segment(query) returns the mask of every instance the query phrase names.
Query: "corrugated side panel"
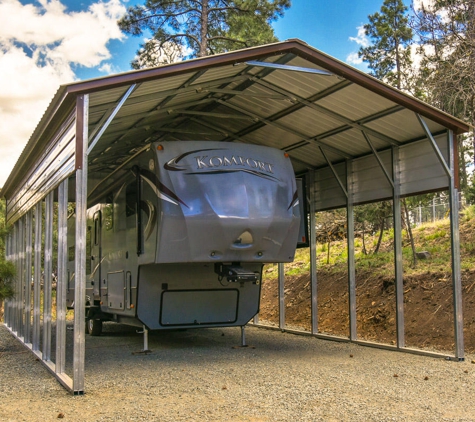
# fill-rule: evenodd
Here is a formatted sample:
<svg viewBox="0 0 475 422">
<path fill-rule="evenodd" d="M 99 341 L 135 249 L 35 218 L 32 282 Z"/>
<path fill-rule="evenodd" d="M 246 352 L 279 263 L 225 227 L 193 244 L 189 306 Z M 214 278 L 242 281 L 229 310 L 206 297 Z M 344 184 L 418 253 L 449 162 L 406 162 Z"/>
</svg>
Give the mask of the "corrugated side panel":
<svg viewBox="0 0 475 422">
<path fill-rule="evenodd" d="M 59 185 L 59 183 L 73 173 L 75 165 L 75 115 L 74 111 L 58 132 L 54 140 L 37 161 L 31 164 L 32 171 L 27 179 L 25 179 L 12 198 L 9 198 L 7 202 L 7 223 L 12 224 L 22 216 L 48 193 Z"/>
<path fill-rule="evenodd" d="M 339 208 L 346 206 L 346 197 L 333 173 L 329 167 L 316 171 L 314 191 L 315 190 L 316 211 Z M 334 168 L 344 186 L 346 185 L 346 166 L 345 162 L 340 164 L 334 165 Z"/>
<path fill-rule="evenodd" d="M 400 179 L 400 189 L 403 196 L 420 194 L 429 191 L 448 189 L 448 178 L 429 141 L 425 140 L 399 147 Z M 352 186 L 354 190 L 354 204 L 374 202 L 393 197 L 393 190 L 375 156 L 371 155 L 353 160 Z M 315 186 L 316 210 L 327 210 L 346 206 L 346 197 L 329 167 L 316 171 L 315 178 Z M 390 150 L 378 153 L 388 173 L 392 176 L 392 155 Z M 443 155 L 447 161 L 448 148 L 446 136 L 442 135 L 435 139 Z M 346 183 L 346 165 L 342 163 L 334 166 L 334 167 L 342 182 Z"/>
<path fill-rule="evenodd" d="M 393 190 L 382 169 L 374 155 L 369 155 L 353 161 L 353 177 L 354 195 L 353 200 L 355 204 L 381 200 L 393 196 Z M 390 176 L 392 175 L 392 166 L 391 151 L 387 150 L 378 154 Z"/>
<path fill-rule="evenodd" d="M 408 195 L 435 190 L 448 189 L 449 185 L 449 180 L 430 143 L 426 140 L 416 143 L 410 144 L 400 148 L 401 195 Z M 447 163 L 448 161 L 448 144 L 446 135 L 441 135 L 435 139 Z"/>
</svg>

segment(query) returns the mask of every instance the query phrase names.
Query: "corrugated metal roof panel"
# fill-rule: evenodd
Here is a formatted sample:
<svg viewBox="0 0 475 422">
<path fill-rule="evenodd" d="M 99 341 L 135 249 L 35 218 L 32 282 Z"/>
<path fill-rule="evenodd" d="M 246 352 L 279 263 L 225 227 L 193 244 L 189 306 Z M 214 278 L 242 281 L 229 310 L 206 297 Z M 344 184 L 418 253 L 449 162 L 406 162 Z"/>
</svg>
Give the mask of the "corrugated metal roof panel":
<svg viewBox="0 0 475 422">
<path fill-rule="evenodd" d="M 122 162 L 140 146 L 157 139 L 207 139 L 255 143 L 288 150 L 297 168 L 326 166 L 326 161 L 318 146 L 323 147 L 331 163 L 371 154 L 371 149 L 362 133 L 363 129 L 376 150 L 386 150 L 392 145 L 414 142 L 427 136 L 415 116 L 416 112 L 423 116 L 432 133 L 440 133 L 448 128 L 460 133 L 468 130 L 468 126 L 462 122 L 318 51 L 297 39 L 286 42 L 252 48 L 175 64 L 66 85 L 60 88 L 32 136 L 2 191 L 6 197 L 10 197 L 21 188 L 26 173 L 32 169 L 67 117 L 74 109 L 78 96 L 89 95 L 89 134 L 96 133 L 117 107 L 126 92 L 134 83 L 138 86 L 119 110 L 89 155 L 90 162 L 114 167 L 114 160 L 109 160 L 106 151 L 116 151 L 116 162 Z M 312 69 L 329 71 L 333 76 L 309 73 Z"/>
<path fill-rule="evenodd" d="M 351 120 L 356 121 L 380 112 L 382 110 L 390 109 L 396 105 L 395 103 L 375 94 L 374 94 L 355 84 L 352 84 L 339 91 L 316 102 L 317 104 L 326 108 Z"/>
</svg>

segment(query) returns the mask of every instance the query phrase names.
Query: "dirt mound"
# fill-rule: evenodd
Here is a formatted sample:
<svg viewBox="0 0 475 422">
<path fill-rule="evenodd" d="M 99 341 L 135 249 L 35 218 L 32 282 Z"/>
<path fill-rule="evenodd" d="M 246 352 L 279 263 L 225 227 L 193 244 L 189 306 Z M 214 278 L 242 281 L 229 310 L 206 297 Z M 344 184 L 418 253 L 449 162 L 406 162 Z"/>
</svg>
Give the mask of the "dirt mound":
<svg viewBox="0 0 475 422">
<path fill-rule="evenodd" d="M 406 346 L 454 352 L 454 326 L 452 284 L 451 275 L 443 272 L 428 272 L 416 276 L 404 275 L 404 284 L 405 332 Z M 358 271 L 356 280 L 357 334 L 359 339 L 375 341 L 391 344 L 396 344 L 396 316 L 395 285 L 394 278 L 383 276 L 376 276 L 370 271 Z M 347 273 L 319 270 L 317 275 L 318 279 L 318 332 L 348 337 L 349 329 L 348 312 L 349 308 L 347 278 Z M 311 296 L 310 277 L 309 273 L 298 276 L 287 276 L 285 282 L 285 302 L 286 324 L 289 328 L 311 329 Z M 462 274 L 465 351 L 475 353 L 475 271 L 464 270 Z M 278 297 L 278 283 L 276 278 L 268 278 L 263 281 L 259 320 L 279 324 Z"/>
</svg>

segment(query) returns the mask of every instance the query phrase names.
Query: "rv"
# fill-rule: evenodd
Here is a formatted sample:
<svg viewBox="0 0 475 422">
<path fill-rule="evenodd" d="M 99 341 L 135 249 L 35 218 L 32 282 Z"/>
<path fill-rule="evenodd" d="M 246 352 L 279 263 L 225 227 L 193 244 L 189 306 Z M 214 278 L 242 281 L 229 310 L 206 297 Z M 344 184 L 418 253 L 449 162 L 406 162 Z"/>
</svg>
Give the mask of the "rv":
<svg viewBox="0 0 475 422">
<path fill-rule="evenodd" d="M 113 321 L 154 330 L 179 328 L 243 326 L 258 313 L 263 265 L 267 263 L 289 262 L 293 260 L 301 226 L 299 202 L 296 180 L 289 156 L 284 151 L 250 144 L 203 141 L 177 141 L 151 144 L 110 174 L 89 187 L 87 219 L 86 280 L 87 329 L 91 335 L 100 335 L 103 321 Z M 69 252 L 68 307 L 74 307 L 74 272 L 75 244 L 73 235 L 68 241 Z M 73 214 L 68 223 L 74 228 Z"/>
</svg>

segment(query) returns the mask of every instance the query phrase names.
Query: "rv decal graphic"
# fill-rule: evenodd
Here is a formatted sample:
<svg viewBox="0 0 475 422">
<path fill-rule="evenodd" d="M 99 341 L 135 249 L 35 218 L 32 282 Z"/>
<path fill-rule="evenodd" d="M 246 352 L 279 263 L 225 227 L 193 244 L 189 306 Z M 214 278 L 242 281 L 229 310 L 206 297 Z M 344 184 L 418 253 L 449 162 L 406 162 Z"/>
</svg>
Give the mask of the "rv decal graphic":
<svg viewBox="0 0 475 422">
<path fill-rule="evenodd" d="M 184 158 L 189 155 L 200 152 L 205 151 L 213 151 L 218 149 L 204 149 L 200 150 L 196 150 L 190 151 L 172 159 L 163 165 L 165 169 L 171 171 L 183 171 L 187 169 L 186 167 L 179 167 L 178 163 Z"/>
<path fill-rule="evenodd" d="M 176 205 L 180 203 L 186 207 L 189 208 L 186 203 L 185 203 L 173 192 L 159 181 L 155 174 L 147 170 L 141 168 L 140 175 L 143 180 L 147 182 L 152 189 L 159 198 Z"/>
<path fill-rule="evenodd" d="M 295 206 L 299 204 L 298 192 L 297 189 L 294 193 L 292 200 L 288 208 L 288 211 L 291 207 Z"/>
<path fill-rule="evenodd" d="M 148 218 L 146 225 L 144 230 L 145 240 L 148 240 L 153 232 L 156 224 L 157 219 L 156 216 L 156 208 L 150 201 L 146 200 L 145 201 L 141 201 L 140 207 L 146 214 Z"/>
<path fill-rule="evenodd" d="M 170 160 L 164 165 L 164 169 L 171 171 L 189 171 L 185 174 L 195 175 L 196 174 L 222 174 L 236 172 L 244 172 L 259 177 L 275 181 L 280 180 L 274 176 L 274 164 L 249 157 L 237 155 L 226 155 L 227 149 L 222 149 L 207 149 L 191 151 L 174 158 Z M 196 154 L 191 159 L 191 163 L 182 163 L 183 158 Z M 222 153 L 213 155 L 202 155 L 208 151 L 223 151 Z"/>
<path fill-rule="evenodd" d="M 259 177 L 274 181 L 280 180 L 275 177 L 266 174 L 260 173 L 262 172 L 247 169 L 235 168 L 236 169 L 218 170 L 213 170 L 197 172 L 190 172 L 185 174 L 189 174 L 191 175 L 204 174 L 224 174 L 236 172 L 242 172 L 250 174 Z"/>
</svg>

